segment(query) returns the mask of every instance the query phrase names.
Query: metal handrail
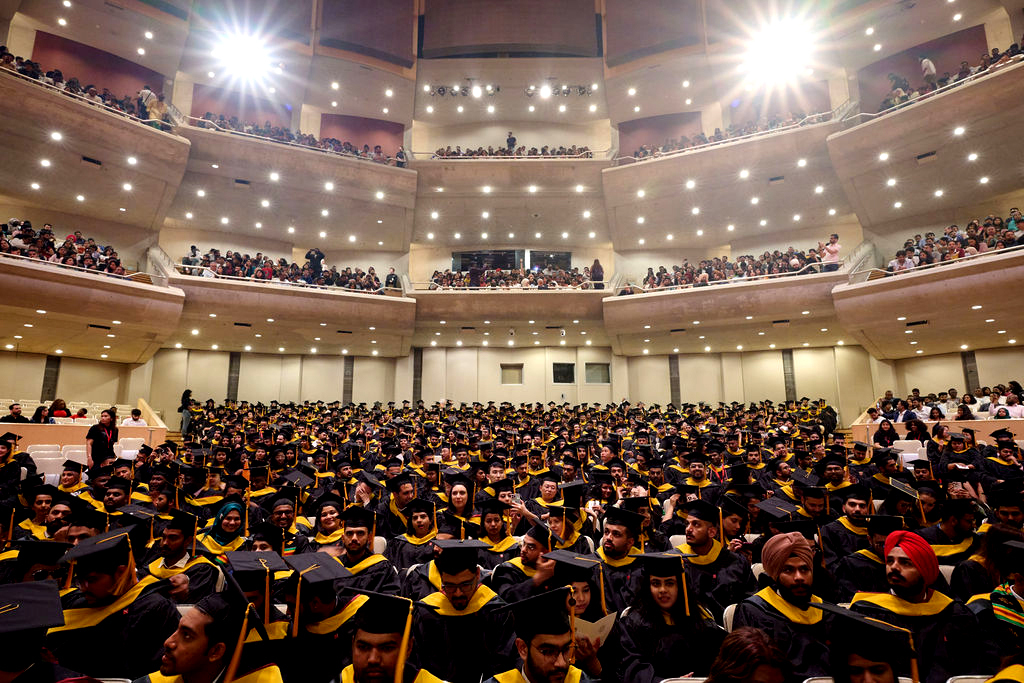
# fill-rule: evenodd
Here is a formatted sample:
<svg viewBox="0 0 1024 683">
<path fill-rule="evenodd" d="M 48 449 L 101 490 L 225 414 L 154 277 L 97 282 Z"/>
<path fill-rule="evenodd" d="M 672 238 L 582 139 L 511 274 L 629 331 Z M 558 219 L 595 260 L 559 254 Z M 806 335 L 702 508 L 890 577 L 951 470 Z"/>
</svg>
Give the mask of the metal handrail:
<svg viewBox="0 0 1024 683">
<path fill-rule="evenodd" d="M 381 164 L 369 158 L 319 147 L 258 135 L 219 126 L 213 121 L 188 115 L 183 115 L 184 124 L 190 127 L 208 130 L 212 129 L 218 132 L 239 136 L 255 140 L 275 143 L 299 149 L 317 152 L 345 158 L 376 163 L 383 166 L 394 166 L 395 158 L 389 156 L 386 163 Z M 201 122 L 201 126 L 192 122 Z"/>
<path fill-rule="evenodd" d="M 129 280 L 134 281 L 133 276 L 140 275 L 149 276 L 151 279 L 161 277 L 161 276 L 145 271 L 137 271 L 127 272 L 123 275 L 101 271 L 92 270 L 78 266 L 73 266 L 38 258 L 34 258 L 5 252 L 0 252 L 0 257 L 17 260 L 29 263 L 34 263 L 76 271 L 96 276 L 103 276 L 118 279 Z"/>
<path fill-rule="evenodd" d="M 607 160 L 607 153 L 613 149 L 610 147 L 606 149 L 592 150 L 575 155 L 530 155 L 508 156 L 453 156 L 435 157 L 433 152 L 413 152 L 413 159 L 417 155 L 423 155 L 429 158 L 419 160 L 442 161 L 456 160 L 461 161 L 469 160 L 474 161 L 480 160 L 495 161 L 546 160 L 587 159 Z M 599 159 L 597 154 L 605 154 L 605 156 Z"/>
<path fill-rule="evenodd" d="M 0 73 L 12 76 L 23 81 L 48 90 L 54 93 L 78 100 L 84 104 L 131 120 L 143 124 L 155 123 L 167 125 L 165 121 L 154 119 L 141 119 L 129 113 L 102 103 L 95 103 L 87 99 L 83 96 L 43 82 L 39 80 L 26 76 L 15 71 L 4 69 L 0 69 Z"/>
<path fill-rule="evenodd" d="M 179 263 L 173 263 L 176 271 L 173 275 L 201 279 L 214 279 L 225 280 L 252 285 L 283 285 L 291 287 L 320 290 L 332 292 L 355 294 L 368 294 L 372 295 L 383 294 L 389 291 L 402 292 L 401 288 L 390 288 L 382 286 L 374 290 L 350 290 L 346 288 L 333 285 L 320 285 L 274 279 L 264 280 L 235 276 L 226 276 L 215 273 L 213 277 L 180 272 L 184 269 L 203 270 L 208 267 L 200 265 L 196 266 Z"/>
<path fill-rule="evenodd" d="M 633 163 L 638 163 L 682 155 L 687 153 L 706 149 L 715 146 L 738 142 L 806 127 L 831 122 L 837 120 L 838 114 L 852 104 L 850 99 L 828 112 L 823 112 L 806 116 L 798 122 L 766 131 L 760 131 L 736 137 L 732 137 L 717 141 L 710 141 L 700 145 L 658 154 L 659 155 L 638 158 L 633 156 L 618 156 L 614 160 L 616 167 L 622 161 L 629 161 Z M 828 116 L 827 120 L 821 118 Z M 822 119 L 813 121 L 811 119 Z"/>
<path fill-rule="evenodd" d="M 963 79 L 957 80 L 935 90 L 924 93 L 913 99 L 908 100 L 878 112 L 863 112 L 851 113 L 843 118 L 843 122 L 852 121 L 862 118 L 870 120 L 881 117 L 893 112 L 930 99 L 936 95 L 947 92 L 965 84 L 978 80 L 987 76 L 1002 74 L 1011 67 L 1018 66 L 1020 62 L 1024 61 L 1024 53 L 1011 59 L 1009 63 L 997 67 L 991 66 L 984 72 L 973 74 Z"/>
<path fill-rule="evenodd" d="M 1024 251 L 1024 244 L 1011 247 L 1005 247 L 1001 249 L 996 249 L 956 258 L 948 261 L 937 261 L 929 264 L 919 265 L 900 271 L 890 271 L 884 268 L 873 267 L 855 271 L 849 273 L 849 284 L 855 284 L 869 280 L 872 273 L 878 273 L 885 277 L 896 276 L 919 272 L 947 265 L 957 264 L 987 256 Z"/>
<path fill-rule="evenodd" d="M 436 284 L 431 281 L 423 282 L 410 282 L 415 291 L 448 292 L 471 292 L 475 291 L 488 292 L 525 292 L 538 293 L 563 292 L 567 290 L 584 291 L 598 291 L 607 293 L 612 280 L 596 281 L 589 280 L 578 285 L 564 286 L 545 290 L 535 287 L 507 286 L 483 286 L 479 287 L 459 286 L 431 286 Z M 605 286 L 603 290 L 594 289 L 594 284 L 601 284 Z M 421 285 L 426 287 L 420 290 Z"/>
</svg>

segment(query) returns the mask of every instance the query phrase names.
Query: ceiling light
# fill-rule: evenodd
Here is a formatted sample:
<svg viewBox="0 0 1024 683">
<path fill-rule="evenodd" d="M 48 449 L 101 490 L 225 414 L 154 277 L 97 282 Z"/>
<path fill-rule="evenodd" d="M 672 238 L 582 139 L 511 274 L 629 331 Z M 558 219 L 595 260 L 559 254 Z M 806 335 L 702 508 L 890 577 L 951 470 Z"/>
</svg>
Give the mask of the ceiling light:
<svg viewBox="0 0 1024 683">
<path fill-rule="evenodd" d="M 955 13 L 952 18 L 954 22 L 959 22 L 962 18 L 962 14 L 960 13 Z"/>
<path fill-rule="evenodd" d="M 426 108 L 426 112 L 428 113 L 432 113 L 434 112 L 434 108 L 432 105 L 428 105 Z"/>
<path fill-rule="evenodd" d="M 482 234 L 481 232 L 481 238 L 485 240 L 488 239 L 488 234 L 487 232 L 483 232 Z"/>
<path fill-rule="evenodd" d="M 537 191 L 537 186 L 533 185 L 531 185 L 530 187 L 529 185 L 528 191 L 531 193 L 536 193 Z"/>
<path fill-rule="evenodd" d="M 637 197 L 642 198 L 645 196 L 645 191 L 642 189 L 638 189 L 636 195 L 637 193 Z"/>
<path fill-rule="evenodd" d="M 634 87 L 630 87 L 627 91 L 628 96 L 635 96 L 636 94 L 636 90 Z"/>
<path fill-rule="evenodd" d="M 645 221 L 645 217 L 643 216 L 638 216 L 636 220 L 638 224 L 643 224 Z"/>
<path fill-rule="evenodd" d="M 268 208 L 270 205 L 270 201 L 267 199 L 262 199 L 260 203 L 263 208 Z"/>
<path fill-rule="evenodd" d="M 453 238 L 457 240 L 460 239 L 461 239 L 461 233 L 457 232 L 455 234 L 454 232 Z"/>
<path fill-rule="evenodd" d="M 434 233 L 430 232 L 427 233 L 427 237 L 429 240 L 433 240 L 434 238 Z"/>
<path fill-rule="evenodd" d="M 889 178 L 886 183 L 889 187 L 895 186 L 897 183 L 897 179 L 895 178 Z"/>
<path fill-rule="evenodd" d="M 137 53 L 140 55 L 145 55 L 145 50 L 143 47 L 139 47 L 138 49 L 137 47 Z"/>
<path fill-rule="evenodd" d="M 211 347 L 212 350 L 218 350 L 219 346 L 216 344 L 212 344 Z"/>
<path fill-rule="evenodd" d="M 579 184 L 575 186 L 575 191 L 578 193 L 582 193 L 584 190 L 584 186 L 580 184 Z"/>
<path fill-rule="evenodd" d="M 537 341 L 534 341 L 534 345 L 540 345 L 541 342 L 539 340 L 535 340 Z"/>
<path fill-rule="evenodd" d="M 337 90 L 340 88 L 340 84 L 336 81 L 331 83 L 331 88 L 335 90 Z"/>
<path fill-rule="evenodd" d="M 198 197 L 205 197 L 206 195 L 206 191 L 202 189 L 198 189 L 196 193 Z"/>
<path fill-rule="evenodd" d="M 509 339 L 507 343 L 508 346 L 514 346 L 514 340 Z"/>
<path fill-rule="evenodd" d="M 967 160 L 972 162 L 978 159 L 978 154 L 976 153 L 970 153 L 967 158 Z"/>
<path fill-rule="evenodd" d="M 393 90 L 389 88 L 385 90 L 385 96 L 390 98 L 391 97 L 393 96 Z"/>
<path fill-rule="evenodd" d="M 591 211 L 589 210 L 584 210 L 582 214 L 583 218 L 587 219 L 591 217 Z"/>
<path fill-rule="evenodd" d="M 694 189 L 695 185 L 695 181 L 692 179 L 688 179 L 685 184 L 686 188 L 689 189 Z"/>
<path fill-rule="evenodd" d="M 894 208 L 898 209 L 902 207 L 902 202 L 900 201 L 895 201 L 893 207 L 894 205 Z"/>
<path fill-rule="evenodd" d="M 186 212 L 185 217 L 187 219 L 191 219 L 193 218 L 193 214 L 190 212 Z"/>
<path fill-rule="evenodd" d="M 703 229 L 698 229 L 696 232 L 697 236 L 703 236 L 704 232 Z"/>
<path fill-rule="evenodd" d="M 260 222 L 256 222 L 255 224 L 255 228 L 260 229 L 262 228 L 262 223 Z M 292 229 L 291 232 L 294 232 L 294 229 Z"/>
<path fill-rule="evenodd" d="M 57 21 L 58 25 L 62 26 L 62 27 L 67 25 L 67 21 L 66 19 L 61 17 L 57 19 Z"/>
<path fill-rule="evenodd" d="M 638 240 L 638 244 L 640 245 L 644 245 L 645 243 L 645 239 L 643 238 L 639 238 Z"/>
<path fill-rule="evenodd" d="M 739 173 L 739 177 L 743 179 L 744 179 L 748 178 L 750 173 L 748 169 L 742 169 Z"/>
<path fill-rule="evenodd" d="M 542 237 L 542 233 L 540 232 L 536 232 L 535 234 L 535 238 L 539 239 Z"/>
<path fill-rule="evenodd" d="M 457 108 L 457 112 L 460 113 L 461 113 L 464 111 L 464 107 L 461 105 L 460 104 Z"/>
<path fill-rule="evenodd" d="M 51 166 L 51 162 L 47 159 L 42 159 L 41 158 L 40 163 L 42 167 L 47 168 Z"/>
<path fill-rule="evenodd" d="M 436 340 L 432 340 L 430 343 L 430 344 L 432 347 L 436 347 L 437 346 L 437 342 Z"/>
<path fill-rule="evenodd" d="M 488 185 L 484 185 L 486 186 L 483 186 L 482 191 L 485 193 L 490 193 L 492 188 Z"/>
<path fill-rule="evenodd" d="M 910 345 L 915 345 L 919 344 L 919 342 L 915 340 L 910 342 Z"/>
<path fill-rule="evenodd" d="M 229 218 L 227 217 L 221 217 L 220 221 L 221 223 L 222 224 L 227 225 L 229 222 Z"/>
<path fill-rule="evenodd" d="M 816 186 L 814 190 L 816 194 L 820 194 L 824 192 L 824 187 L 820 185 Z"/>
<path fill-rule="evenodd" d="M 515 233 L 513 232 L 509 232 L 508 235 L 509 239 L 514 239 L 515 235 Z"/>
<path fill-rule="evenodd" d="M 539 94 L 541 98 L 545 99 L 549 98 L 552 93 L 552 89 L 550 85 L 545 84 L 540 87 Z"/>
<path fill-rule="evenodd" d="M 529 105 L 528 110 L 530 112 L 534 112 L 535 110 L 535 106 L 533 105 Z M 510 344 L 511 346 L 511 343 Z"/>
<path fill-rule="evenodd" d="M 347 355 L 348 353 L 348 349 L 343 348 L 341 351 L 342 355 Z"/>
<path fill-rule="evenodd" d="M 807 160 L 804 158 L 800 158 L 797 163 L 798 167 L 805 167 L 807 164 Z"/>
<path fill-rule="evenodd" d="M 144 37 L 149 40 L 153 40 L 154 35 L 151 31 L 147 31 L 144 33 Z"/>
<path fill-rule="evenodd" d="M 385 196 L 383 191 L 377 191 L 375 195 L 376 199 L 380 200 L 384 198 L 384 196 Z"/>
<path fill-rule="evenodd" d="M 566 105 L 563 104 L 559 106 L 559 112 L 562 113 L 566 112 Z"/>
<path fill-rule="evenodd" d="M 759 224 L 761 225 L 759 226 L 766 226 L 767 224 L 767 220 L 765 219 L 761 219 Z"/>
<path fill-rule="evenodd" d="M 76 196 L 77 201 L 82 202 L 86 201 L 85 200 L 85 197 L 82 195 L 80 194 Z"/>
<path fill-rule="evenodd" d="M 495 111 L 495 107 L 492 105 L 488 105 L 487 109 L 488 113 L 494 113 Z"/>
<path fill-rule="evenodd" d="M 942 189 L 939 189 L 935 190 L 934 195 L 935 197 L 939 197 L 943 196 L 944 192 Z"/>
<path fill-rule="evenodd" d="M 329 181 L 326 181 L 324 185 L 326 191 L 333 191 L 334 187 L 334 183 Z"/>
<path fill-rule="evenodd" d="M 278 181 L 280 177 L 279 173 L 275 171 L 276 172 L 271 172 L 269 175 L 269 179 L 274 182 Z"/>
<path fill-rule="evenodd" d="M 803 315 L 809 315 L 810 311 L 806 310 L 805 310 L 800 313 Z"/>
<path fill-rule="evenodd" d="M 199 334 L 199 330 L 197 329 L 193 329 L 192 328 L 191 333 L 193 336 L 197 336 Z"/>
<path fill-rule="evenodd" d="M 801 215 L 799 214 L 794 214 L 793 219 L 793 221 L 800 221 L 801 219 Z"/>
<path fill-rule="evenodd" d="M 215 77 L 215 72 L 213 71 L 208 71 L 207 75 L 211 79 Z"/>
<path fill-rule="evenodd" d="M 174 348 L 178 349 L 182 348 L 182 343 L 178 342 L 179 343 L 175 343 Z"/>
<path fill-rule="evenodd" d="M 964 134 L 965 130 L 964 126 L 959 126 L 955 128 L 954 127 L 953 134 L 956 136 L 960 136 Z"/>
<path fill-rule="evenodd" d="M 598 107 L 594 104 L 590 104 L 592 105 L 589 105 L 589 111 L 593 113 L 594 112 L 596 112 L 597 108 Z"/>
<path fill-rule="evenodd" d="M 972 305 L 971 308 L 973 310 L 979 310 L 984 306 L 980 305 Z"/>
<path fill-rule="evenodd" d="M 987 184 L 989 182 L 989 178 L 986 176 L 984 176 L 979 179 L 979 183 L 983 184 Z"/>
<path fill-rule="evenodd" d="M 319 233 L 319 237 L 322 238 L 326 238 L 327 234 L 325 231 L 320 231 Z"/>
<path fill-rule="evenodd" d="M 588 237 L 592 239 L 596 237 L 596 233 L 592 231 L 588 233 Z"/>
<path fill-rule="evenodd" d="M 61 133 L 57 131 L 54 131 L 50 133 L 50 135 L 51 139 L 55 141 L 61 141 L 63 137 L 62 133 Z"/>
<path fill-rule="evenodd" d="M 913 332 L 913 330 L 905 330 L 905 334 L 912 334 Z"/>
<path fill-rule="evenodd" d="M 1009 339 L 1006 341 L 1010 344 L 1014 344 L 1016 343 L 1016 339 Z"/>
<path fill-rule="evenodd" d="M 30 186 L 33 190 L 39 190 L 40 188 L 40 184 L 36 182 L 32 182 Z"/>
<path fill-rule="evenodd" d="M 634 112 L 638 112 L 640 111 L 640 107 L 641 106 L 637 105 L 635 106 L 634 107 Z"/>
<path fill-rule="evenodd" d="M 828 215 L 832 216 L 836 215 L 836 209 L 832 208 L 831 207 L 828 211 Z"/>
<path fill-rule="evenodd" d="M 284 352 L 285 350 L 285 348 L 283 347 L 278 347 L 278 351 L 280 352 Z"/>
<path fill-rule="evenodd" d="M 873 47 L 873 51 L 877 52 L 881 51 L 882 47 L 881 43 L 876 43 Z"/>
<path fill-rule="evenodd" d="M 356 240 L 356 236 L 354 235 L 349 235 L 348 241 L 353 244 Z"/>
<path fill-rule="evenodd" d="M 966 350 L 968 349 L 968 345 L 966 344 L 962 344 L 960 347 L 961 350 Z"/>
<path fill-rule="evenodd" d="M 108 358 L 108 354 L 104 353 L 102 354 L 100 354 L 100 358 L 104 359 Z"/>
<path fill-rule="evenodd" d="M 439 212 L 435 211 L 432 211 L 430 215 L 431 215 L 431 218 L 435 220 L 439 218 Z"/>
<path fill-rule="evenodd" d="M 705 352 L 709 352 L 711 351 L 711 347 L 709 346 L 705 346 L 704 349 Z"/>
<path fill-rule="evenodd" d="M 883 152 L 879 154 L 879 160 L 884 162 L 884 161 L 888 160 L 889 156 L 889 152 Z"/>
<path fill-rule="evenodd" d="M 755 196 L 753 197 L 752 197 L 750 201 L 752 205 L 757 205 L 759 202 L 759 197 Z"/>
<path fill-rule="evenodd" d="M 727 230 L 730 231 L 734 231 L 735 227 L 732 223 L 727 226 Z"/>
</svg>

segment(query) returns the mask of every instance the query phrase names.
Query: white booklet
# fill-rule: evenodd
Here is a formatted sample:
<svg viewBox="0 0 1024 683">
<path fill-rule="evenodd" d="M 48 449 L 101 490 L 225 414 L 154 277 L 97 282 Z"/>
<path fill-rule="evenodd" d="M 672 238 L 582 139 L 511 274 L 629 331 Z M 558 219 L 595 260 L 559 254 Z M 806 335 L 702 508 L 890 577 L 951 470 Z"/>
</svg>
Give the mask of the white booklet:
<svg viewBox="0 0 1024 683">
<path fill-rule="evenodd" d="M 582 635 L 592 641 L 596 641 L 599 637 L 602 646 L 606 643 L 608 635 L 614 626 L 616 619 L 616 615 L 614 612 L 607 615 L 596 622 L 590 622 L 579 618 L 575 619 L 575 628 L 577 635 Z"/>
</svg>

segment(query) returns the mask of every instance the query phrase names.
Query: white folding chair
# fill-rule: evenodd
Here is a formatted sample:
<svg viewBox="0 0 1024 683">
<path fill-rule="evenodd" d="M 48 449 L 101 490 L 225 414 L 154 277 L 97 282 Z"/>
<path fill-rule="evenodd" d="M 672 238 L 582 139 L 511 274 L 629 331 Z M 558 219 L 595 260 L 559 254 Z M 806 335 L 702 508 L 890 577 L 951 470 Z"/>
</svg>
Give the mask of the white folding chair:
<svg viewBox="0 0 1024 683">
<path fill-rule="evenodd" d="M 762 563 L 752 563 L 751 567 L 755 580 L 759 578 L 759 576 L 764 572 L 764 568 Z"/>
<path fill-rule="evenodd" d="M 68 456 L 75 453 L 79 453 L 86 454 L 86 445 L 71 444 L 67 444 L 69 445 L 64 445 L 61 449 L 63 455 Z"/>
<path fill-rule="evenodd" d="M 979 675 L 964 675 L 960 676 L 955 676 L 948 679 L 946 683 L 984 683 L 992 678 L 991 676 Z M 902 676 L 899 681 L 903 683 L 904 679 Z"/>
<path fill-rule="evenodd" d="M 118 442 L 124 451 L 133 451 L 137 452 L 141 446 L 145 441 L 145 439 L 140 437 L 121 437 Z"/>
<path fill-rule="evenodd" d="M 953 572 L 955 565 L 944 565 L 940 564 L 939 567 L 941 575 L 944 577 L 947 583 L 951 582 Z"/>
<path fill-rule="evenodd" d="M 57 444 L 33 444 L 26 447 L 24 451 L 31 455 L 37 452 L 44 451 L 61 451 L 61 446 Z"/>
<path fill-rule="evenodd" d="M 55 424 L 60 425 L 71 425 L 75 422 L 73 418 L 67 417 L 58 417 L 54 418 Z"/>
<path fill-rule="evenodd" d="M 723 626 L 727 632 L 732 632 L 734 616 L 737 606 L 737 604 L 731 604 L 726 606 L 723 612 Z"/>
<path fill-rule="evenodd" d="M 672 547 L 678 547 L 686 542 L 686 538 L 684 534 L 671 535 L 669 540 Z"/>
<path fill-rule="evenodd" d="M 387 540 L 385 537 L 375 536 L 373 541 L 373 545 L 374 553 L 378 554 L 382 554 L 386 550 L 387 544 Z"/>
</svg>

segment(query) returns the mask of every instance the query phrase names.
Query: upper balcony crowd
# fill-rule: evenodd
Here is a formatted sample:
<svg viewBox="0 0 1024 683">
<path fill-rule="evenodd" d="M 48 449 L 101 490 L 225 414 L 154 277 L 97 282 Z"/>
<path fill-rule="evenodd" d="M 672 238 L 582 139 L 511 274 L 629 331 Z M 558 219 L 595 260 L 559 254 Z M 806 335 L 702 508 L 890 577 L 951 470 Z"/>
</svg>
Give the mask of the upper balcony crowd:
<svg viewBox="0 0 1024 683">
<path fill-rule="evenodd" d="M 77 229 L 61 240 L 55 236 L 53 226 L 49 223 L 44 224 L 38 232 L 33 228 L 31 221 L 22 221 L 12 217 L 8 222 L 0 225 L 0 253 L 40 260 L 55 265 L 76 267 L 108 275 L 125 276 L 126 272 L 116 250 L 111 246 L 98 245 L 94 239 L 85 237 Z"/>
<path fill-rule="evenodd" d="M 955 224 L 948 226 L 938 238 L 933 231 L 906 239 L 903 248 L 896 251 L 895 258 L 888 262 L 886 270 L 891 273 L 900 273 L 919 266 L 953 262 L 958 259 L 1024 245 L 1024 219 L 1019 208 L 1012 207 L 1006 220 L 991 213 L 982 221 L 976 218 L 971 220 L 964 229 Z"/>
<path fill-rule="evenodd" d="M 511 290 L 561 290 L 570 289 L 585 290 L 592 289 L 597 290 L 604 289 L 604 269 L 597 258 L 592 265 L 581 270 L 577 267 L 567 270 L 551 266 L 533 269 L 488 269 L 473 267 L 465 271 L 437 270 L 432 274 L 429 286 L 429 290 L 468 289 Z"/>
</svg>

